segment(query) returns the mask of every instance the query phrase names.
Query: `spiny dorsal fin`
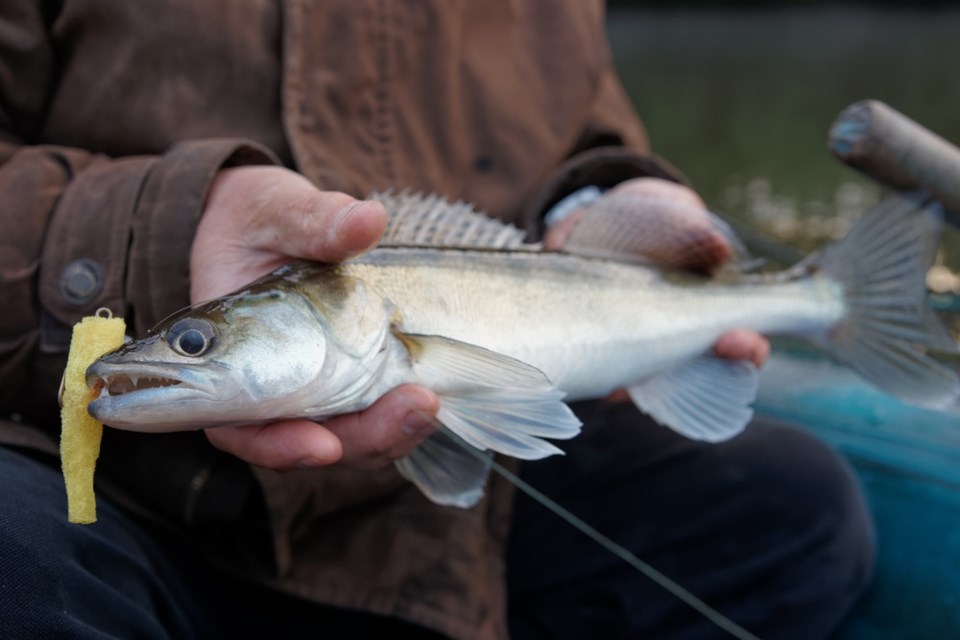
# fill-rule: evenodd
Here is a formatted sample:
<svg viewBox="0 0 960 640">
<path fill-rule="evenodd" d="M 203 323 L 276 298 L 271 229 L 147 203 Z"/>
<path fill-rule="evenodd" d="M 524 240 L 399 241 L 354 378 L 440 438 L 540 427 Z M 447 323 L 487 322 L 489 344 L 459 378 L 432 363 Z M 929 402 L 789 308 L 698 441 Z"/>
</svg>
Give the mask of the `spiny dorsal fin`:
<svg viewBox="0 0 960 640">
<path fill-rule="evenodd" d="M 537 250 L 539 245 L 524 243 L 525 233 L 516 227 L 488 217 L 475 209 L 471 204 L 459 201 L 454 204 L 441 196 L 404 193 L 395 194 L 388 191 L 371 193 L 369 199 L 380 201 L 388 211 L 389 217 L 387 229 L 381 241 L 380 246 L 430 246 Z"/>
</svg>

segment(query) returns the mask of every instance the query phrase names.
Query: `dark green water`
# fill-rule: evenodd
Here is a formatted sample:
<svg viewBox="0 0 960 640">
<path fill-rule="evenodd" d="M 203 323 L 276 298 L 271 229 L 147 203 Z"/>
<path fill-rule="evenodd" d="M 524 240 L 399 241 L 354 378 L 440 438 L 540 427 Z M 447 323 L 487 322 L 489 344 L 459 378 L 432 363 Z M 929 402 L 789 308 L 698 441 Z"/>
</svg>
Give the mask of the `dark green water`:
<svg viewBox="0 0 960 640">
<path fill-rule="evenodd" d="M 960 10 L 888 11 L 845 9 L 686 11 L 668 12 L 619 9 L 609 13 L 608 24 L 615 60 L 627 90 L 647 125 L 654 150 L 682 169 L 713 208 L 764 230 L 805 250 L 843 232 L 864 209 L 882 196 L 882 189 L 832 158 L 826 147 L 827 132 L 839 111 L 864 97 L 880 99 L 956 144 L 960 144 Z M 949 287 L 960 293 L 960 233 L 951 230 L 945 238 L 943 257 Z"/>
</svg>

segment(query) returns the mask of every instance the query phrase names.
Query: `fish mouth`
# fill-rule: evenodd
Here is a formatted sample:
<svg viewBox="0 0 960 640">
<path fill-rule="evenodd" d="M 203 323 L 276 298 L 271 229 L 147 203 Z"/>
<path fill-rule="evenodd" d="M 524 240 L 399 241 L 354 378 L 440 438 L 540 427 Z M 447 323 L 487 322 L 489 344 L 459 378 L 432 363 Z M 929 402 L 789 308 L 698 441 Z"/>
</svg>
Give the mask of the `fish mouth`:
<svg viewBox="0 0 960 640">
<path fill-rule="evenodd" d="M 214 397 L 218 384 L 217 380 L 211 378 L 208 371 L 173 364 L 113 363 L 101 360 L 91 365 L 86 371 L 86 382 L 91 391 L 92 401 L 88 406 L 88 411 L 103 422 L 116 418 L 117 412 L 133 413 L 148 407 L 162 406 L 169 407 L 171 402 Z"/>
<path fill-rule="evenodd" d="M 198 428 L 201 423 L 184 416 L 196 416 L 198 411 L 205 415 L 223 410 L 222 395 L 228 399 L 236 394 L 235 385 L 218 375 L 211 375 L 208 367 L 187 367 L 179 364 L 112 363 L 100 360 L 87 369 L 86 382 L 91 391 L 91 400 L 87 406 L 88 413 L 99 421 L 114 428 L 133 431 L 154 432 L 189 430 Z"/>
<path fill-rule="evenodd" d="M 91 388 L 99 398 L 105 394 L 112 396 L 119 396 L 144 390 L 177 386 L 184 384 L 183 380 L 165 376 L 155 376 L 144 374 L 118 372 L 94 379 Z"/>
<path fill-rule="evenodd" d="M 197 378 L 181 367 L 135 364 L 122 365 L 99 361 L 88 367 L 86 374 L 87 386 L 94 392 L 96 398 L 115 397 L 173 387 L 191 388 L 200 391 Z"/>
</svg>

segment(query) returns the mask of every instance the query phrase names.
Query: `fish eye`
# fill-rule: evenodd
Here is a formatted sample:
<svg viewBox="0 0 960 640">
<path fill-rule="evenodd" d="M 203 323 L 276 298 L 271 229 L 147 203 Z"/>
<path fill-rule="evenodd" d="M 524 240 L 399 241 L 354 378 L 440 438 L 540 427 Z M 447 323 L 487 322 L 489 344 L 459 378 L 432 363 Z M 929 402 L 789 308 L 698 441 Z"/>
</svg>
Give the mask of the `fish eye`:
<svg viewBox="0 0 960 640">
<path fill-rule="evenodd" d="M 186 318 L 176 322 L 167 332 L 166 339 L 171 348 L 182 355 L 193 357 L 199 356 L 206 352 L 214 345 L 217 335 L 212 324 L 204 320 L 192 318 Z"/>
</svg>

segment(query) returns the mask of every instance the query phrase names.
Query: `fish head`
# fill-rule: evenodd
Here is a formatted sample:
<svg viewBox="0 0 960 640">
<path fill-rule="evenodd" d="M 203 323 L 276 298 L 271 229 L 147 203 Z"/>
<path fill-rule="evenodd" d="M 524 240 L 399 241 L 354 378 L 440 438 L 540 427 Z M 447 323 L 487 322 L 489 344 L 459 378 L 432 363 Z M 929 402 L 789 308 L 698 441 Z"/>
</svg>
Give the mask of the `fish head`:
<svg viewBox="0 0 960 640">
<path fill-rule="evenodd" d="M 295 292 L 274 288 L 261 291 L 247 290 L 178 312 L 162 322 L 144 338 L 129 343 L 101 357 L 86 370 L 87 385 L 99 395 L 87 407 L 92 416 L 111 427 L 137 431 L 177 431 L 232 424 L 262 423 L 283 414 L 283 404 L 293 402 L 320 378 L 328 355 L 327 327 L 317 320 L 315 307 Z"/>
</svg>

